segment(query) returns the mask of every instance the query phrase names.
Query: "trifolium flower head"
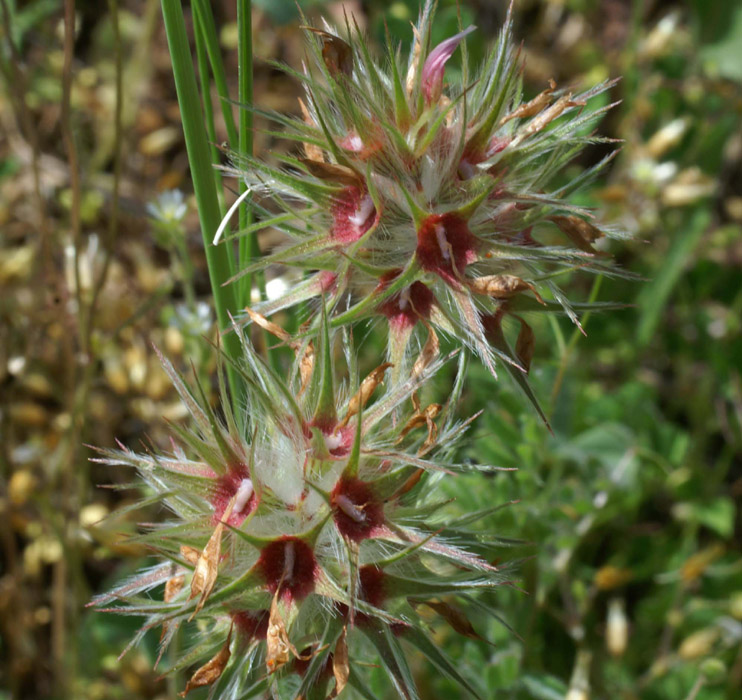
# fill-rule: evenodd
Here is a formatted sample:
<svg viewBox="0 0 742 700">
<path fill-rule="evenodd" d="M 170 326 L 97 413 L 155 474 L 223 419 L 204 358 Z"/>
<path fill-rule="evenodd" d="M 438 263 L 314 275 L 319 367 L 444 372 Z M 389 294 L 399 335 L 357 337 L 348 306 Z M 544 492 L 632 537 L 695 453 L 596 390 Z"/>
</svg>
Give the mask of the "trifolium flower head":
<svg viewBox="0 0 742 700">
<path fill-rule="evenodd" d="M 288 379 L 279 378 L 256 354 L 243 336 L 244 361 L 236 366 L 248 388 L 246 403 L 236 413 L 224 399 L 215 411 L 198 385 L 192 390 L 165 359 L 163 363 L 191 416 L 194 430 L 172 426 L 175 433 L 171 454 L 136 453 L 126 448 L 103 452 L 99 462 L 135 467 L 150 489 L 145 504 L 162 503 L 170 517 L 136 538 L 162 557 L 163 562 L 93 601 L 102 609 L 146 618 L 135 641 L 151 628 L 161 628 L 161 654 L 182 628 L 189 648 L 170 670 L 195 668 L 183 692 L 208 684 L 216 697 L 233 699 L 259 696 L 325 698 L 349 685 L 364 688 L 361 660 L 377 655 L 403 698 L 416 693 L 401 643 L 420 649 L 439 669 L 476 695 L 476 691 L 429 638 L 419 608 L 425 605 L 462 632 L 476 634 L 457 604 L 447 598 L 498 586 L 505 575 L 492 562 L 492 546 L 467 530 L 494 509 L 447 521 L 434 487 L 440 480 L 487 467 L 453 462 L 452 447 L 472 421 L 457 421 L 453 412 L 462 386 L 464 359 L 447 405 L 422 405 L 420 389 L 447 359 L 430 354 L 418 361 L 411 377 L 396 384 L 388 378 L 390 366 L 385 362 L 353 386 L 336 386 L 331 336 L 325 323 L 315 359 L 315 342 L 293 343 L 297 359 Z M 285 331 L 253 312 L 254 319 L 279 338 L 291 343 Z M 347 364 L 355 367 L 355 351 L 346 337 Z"/>
<path fill-rule="evenodd" d="M 444 67 L 455 51 L 465 52 L 465 40 L 476 28 L 468 27 L 434 47 L 431 41 L 434 3 L 427 2 L 420 16 L 408 61 L 391 45 L 382 61 L 372 56 L 362 32 L 349 20 L 344 30 L 307 28 L 309 55 L 301 71 L 285 68 L 304 85 L 301 118 L 265 113 L 284 127 L 282 135 L 298 143 L 302 153 L 280 157 L 280 167 L 236 153 L 231 173 L 244 181 L 255 199 L 259 222 L 234 235 L 251 235 L 268 226 L 284 232 L 293 242 L 256 262 L 240 275 L 278 263 L 306 270 L 308 279 L 255 309 L 265 316 L 312 298 L 326 297 L 332 328 L 369 317 L 386 318 L 390 332 L 389 360 L 402 373 L 413 334 L 443 331 L 479 355 L 493 373 L 499 360 L 524 386 L 530 355 L 512 350 L 504 335 L 487 328 L 511 316 L 521 326 L 520 348 L 531 348 L 532 333 L 522 312 L 565 311 L 576 323 L 580 305 L 572 305 L 555 284 L 557 274 L 574 269 L 615 272 L 595 244 L 607 234 L 588 211 L 569 203 L 568 196 L 597 173 L 612 156 L 572 180 L 555 184 L 555 178 L 585 145 L 606 140 L 591 133 L 597 119 L 611 106 L 595 99 L 614 84 L 609 80 L 583 92 L 558 86 L 552 81 L 531 101 L 523 101 L 519 52 L 513 45 L 510 12 L 498 40 L 475 75 L 470 72 L 464 52 L 461 82 L 447 84 Z"/>
</svg>

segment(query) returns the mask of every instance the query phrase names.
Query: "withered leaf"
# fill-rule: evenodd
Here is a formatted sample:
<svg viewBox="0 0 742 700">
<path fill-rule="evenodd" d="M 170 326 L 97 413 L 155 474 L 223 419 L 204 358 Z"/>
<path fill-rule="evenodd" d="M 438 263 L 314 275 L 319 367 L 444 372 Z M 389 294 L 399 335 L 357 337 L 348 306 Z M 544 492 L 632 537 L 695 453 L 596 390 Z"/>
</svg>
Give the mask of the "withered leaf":
<svg viewBox="0 0 742 700">
<path fill-rule="evenodd" d="M 458 633 L 469 638 L 481 641 L 488 642 L 476 632 L 468 618 L 462 610 L 452 604 L 441 601 L 430 600 L 428 601 L 413 601 L 417 604 L 422 604 L 428 607 L 437 613 Z"/>
<path fill-rule="evenodd" d="M 578 248 L 583 251 L 596 255 L 605 255 L 605 253 L 598 251 L 593 248 L 592 243 L 605 236 L 603 232 L 595 226 L 580 217 L 572 215 L 555 215 L 550 218 L 571 241 Z"/>
<path fill-rule="evenodd" d="M 198 558 L 191 581 L 191 590 L 188 600 L 200 595 L 197 605 L 189 620 L 193 619 L 202 608 L 212 591 L 217 579 L 219 561 L 221 553 L 221 540 L 225 521 L 229 520 L 237 495 L 235 493 L 224 512 L 222 519 L 215 528 L 206 546 Z"/>
<path fill-rule="evenodd" d="M 395 494 L 395 498 L 399 498 L 410 491 L 420 480 L 425 470 L 423 468 L 419 468 L 412 473 L 412 474 L 404 483 L 398 490 Z"/>
<path fill-rule="evenodd" d="M 195 548 L 183 544 L 180 548 L 180 553 L 183 558 L 192 565 L 196 564 L 201 554 L 199 550 Z"/>
<path fill-rule="evenodd" d="M 271 603 L 266 640 L 267 649 L 266 652 L 266 666 L 269 673 L 274 673 L 288 662 L 290 658 L 290 653 L 293 649 L 295 655 L 297 655 L 289 640 L 285 625 L 279 610 L 278 601 L 280 590 L 280 584 L 273 598 Z"/>
<path fill-rule="evenodd" d="M 314 368 L 315 358 L 315 350 L 313 342 L 310 339 L 303 352 L 299 364 L 299 369 L 301 385 L 298 396 L 302 395 L 306 389 L 311 379 Z M 297 347 L 297 353 L 299 352 L 299 348 Z"/>
<path fill-rule="evenodd" d="M 171 602 L 183 588 L 185 581 L 185 577 L 183 573 L 169 578 L 165 585 L 164 598 L 164 602 L 167 603 Z"/>
<path fill-rule="evenodd" d="M 248 307 L 244 307 L 252 321 L 277 338 L 291 347 L 297 357 L 302 352 L 299 366 L 301 386 L 299 392 L 299 397 L 304 392 L 310 380 L 314 366 L 315 353 L 312 340 L 302 349 L 302 342 L 292 340 L 291 336 L 287 331 L 277 324 L 271 321 L 264 316 L 254 311 Z"/>
<path fill-rule="evenodd" d="M 312 372 L 314 368 L 314 343 L 310 340 L 302 351 L 302 343 L 292 339 L 290 333 L 279 326 L 246 305 L 245 310 L 253 322 L 289 346 L 297 357 L 302 353 L 299 363 L 299 376 L 301 380 L 301 387 L 299 390 L 299 397 L 303 394 L 312 376 Z"/>
<path fill-rule="evenodd" d="M 514 275 L 502 274 L 480 277 L 467 280 L 468 285 L 472 291 L 497 299 L 509 299 L 517 294 L 528 290 L 532 291 L 538 301 L 543 304 L 543 300 L 533 285 Z"/>
<path fill-rule="evenodd" d="M 171 602 L 183 588 L 185 583 L 185 574 L 178 574 L 180 575 L 175 575 L 168 579 L 165 585 L 164 596 L 164 602 L 167 603 Z M 160 640 L 161 642 L 165 637 L 172 624 L 177 624 L 177 622 L 171 621 L 165 621 L 162 625 L 162 630 Z"/>
<path fill-rule="evenodd" d="M 360 408 L 365 406 L 375 390 L 383 381 L 384 375 L 387 369 L 393 366 L 391 362 L 380 365 L 371 372 L 362 382 L 358 390 L 350 400 L 348 406 L 347 414 L 341 422 L 341 426 L 347 425 L 350 419 L 359 412 Z"/>
<path fill-rule="evenodd" d="M 284 622 L 280 614 L 278 606 L 278 598 L 280 591 L 280 584 L 272 600 L 270 610 L 268 628 L 266 637 L 267 653 L 266 664 L 269 672 L 273 672 L 286 663 L 289 659 L 289 643 Z"/>
<path fill-rule="evenodd" d="M 350 670 L 349 665 L 349 659 L 346 635 L 346 630 L 344 627 L 336 644 L 333 656 L 333 673 L 335 680 L 335 686 L 330 697 L 335 699 L 343 690 L 348 682 Z"/>
<path fill-rule="evenodd" d="M 572 94 L 570 93 L 561 97 L 553 104 L 541 112 L 532 120 L 527 124 L 519 136 L 518 140 L 521 141 L 526 137 L 534 134 L 540 131 L 550 123 L 557 118 L 567 109 L 576 106 L 584 106 L 585 103 L 572 100 Z"/>
<path fill-rule="evenodd" d="M 232 633 L 232 628 L 230 627 L 227 639 L 224 645 L 217 654 L 204 665 L 195 671 L 191 679 L 187 682 L 185 690 L 178 695 L 185 697 L 191 690 L 213 684 L 222 674 L 231 656 L 230 645 Z"/>
<path fill-rule="evenodd" d="M 400 434 L 395 444 L 401 443 L 408 434 L 413 430 L 420 427 L 426 423 L 426 419 L 423 413 L 418 411 L 411 416 L 400 432 Z"/>
<path fill-rule="evenodd" d="M 245 309 L 252 321 L 285 343 L 291 343 L 291 337 L 289 333 L 277 324 L 269 320 L 264 316 L 254 311 L 250 307 L 245 307 Z"/>
<path fill-rule="evenodd" d="M 411 375 L 412 379 L 418 379 L 422 372 L 426 369 L 439 353 L 439 340 L 437 334 L 431 325 L 424 321 L 428 331 L 428 336 L 422 350 L 416 360 L 413 367 Z M 411 395 L 411 400 L 416 413 L 420 413 L 420 401 L 416 391 Z"/>
<path fill-rule="evenodd" d="M 438 429 L 434 422 L 434 418 L 439 414 L 442 409 L 442 404 L 431 404 L 425 409 L 424 414 L 428 430 L 427 438 L 421 447 L 420 452 L 423 452 L 430 448 L 436 441 L 438 436 Z"/>
<path fill-rule="evenodd" d="M 414 42 L 412 59 L 410 63 L 408 72 L 406 78 L 406 89 L 408 94 L 411 94 L 414 88 L 415 78 L 417 74 L 420 62 L 422 47 L 422 42 L 417 28 L 413 22 L 412 27 L 414 38 Z"/>
<path fill-rule="evenodd" d="M 517 357 L 521 364 L 525 369 L 527 374 L 529 372 L 535 348 L 535 336 L 531 327 L 522 319 L 518 317 L 520 324 L 520 330 L 517 338 L 515 351 Z"/>
<path fill-rule="evenodd" d="M 512 112 L 501 119 L 499 125 L 502 126 L 512 119 L 529 117 L 535 115 L 550 103 L 553 93 L 556 88 L 556 84 L 553 79 L 549 79 L 549 88 L 545 90 L 528 102 L 520 105 Z"/>
<path fill-rule="evenodd" d="M 311 175 L 321 180 L 327 180 L 338 183 L 343 185 L 358 186 L 360 182 L 358 174 L 351 168 L 344 166 L 308 158 L 299 158 L 300 162 L 306 166 Z"/>
<path fill-rule="evenodd" d="M 437 429 L 432 420 L 439 414 L 442 409 L 442 404 L 431 404 L 423 411 L 418 411 L 410 417 L 405 425 L 402 429 L 396 443 L 399 444 L 413 430 L 424 425 L 428 425 L 428 437 L 426 440 L 426 445 L 434 440 L 437 435 Z"/>
<path fill-rule="evenodd" d="M 330 74 L 334 77 L 343 74 L 347 76 L 351 76 L 353 71 L 353 58 L 351 46 L 346 42 L 338 37 L 323 30 L 305 26 L 303 28 L 318 35 L 322 43 L 322 58 Z"/>
<path fill-rule="evenodd" d="M 315 161 L 324 161 L 324 154 L 322 148 L 315 144 L 304 142 L 303 144 L 306 157 Z M 301 98 L 298 98 L 300 107 L 305 123 L 310 126 L 315 127 L 317 126 L 310 114 L 304 102 Z"/>
<path fill-rule="evenodd" d="M 438 355 L 439 351 L 439 340 L 437 335 L 432 327 L 428 325 L 428 336 L 425 344 L 422 350 L 416 360 L 413 367 L 412 374 L 413 378 L 418 378 L 422 373 Z"/>
</svg>

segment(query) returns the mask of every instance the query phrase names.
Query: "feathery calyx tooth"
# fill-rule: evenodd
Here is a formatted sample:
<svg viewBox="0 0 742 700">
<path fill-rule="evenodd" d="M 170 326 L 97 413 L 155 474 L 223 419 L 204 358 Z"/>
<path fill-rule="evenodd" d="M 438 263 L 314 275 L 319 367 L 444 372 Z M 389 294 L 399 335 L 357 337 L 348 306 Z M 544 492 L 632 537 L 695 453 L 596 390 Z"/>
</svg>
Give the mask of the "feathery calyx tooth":
<svg viewBox="0 0 742 700">
<path fill-rule="evenodd" d="M 191 589 L 189 600 L 196 597 L 200 596 L 195 608 L 189 620 L 193 619 L 203 607 L 210 595 L 215 585 L 218 573 L 218 569 L 221 552 L 221 543 L 224 526 L 231 516 L 237 497 L 237 492 L 231 498 L 222 515 L 223 520 L 219 521 L 207 543 L 196 562 L 191 582 Z"/>
</svg>

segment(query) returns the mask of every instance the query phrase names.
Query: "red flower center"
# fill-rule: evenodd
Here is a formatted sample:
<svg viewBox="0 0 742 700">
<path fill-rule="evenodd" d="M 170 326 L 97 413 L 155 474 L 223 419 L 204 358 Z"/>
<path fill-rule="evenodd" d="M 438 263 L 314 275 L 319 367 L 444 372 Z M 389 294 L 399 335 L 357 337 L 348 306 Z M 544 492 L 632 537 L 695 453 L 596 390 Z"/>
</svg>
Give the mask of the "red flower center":
<svg viewBox="0 0 742 700">
<path fill-rule="evenodd" d="M 414 326 L 420 318 L 429 319 L 432 306 L 435 302 L 435 297 L 428 287 L 421 282 L 417 281 L 380 305 L 379 311 L 389 319 L 390 326 L 395 330 L 403 330 Z M 399 275 L 400 271 L 395 271 L 381 277 L 376 292 L 382 291 Z"/>
<path fill-rule="evenodd" d="M 383 504 L 377 499 L 369 485 L 359 479 L 351 477 L 341 477 L 331 494 L 331 503 L 334 513 L 334 521 L 340 533 L 351 540 L 358 542 L 373 536 L 375 530 L 381 526 L 384 521 Z"/>
<path fill-rule="evenodd" d="M 417 259 L 424 270 L 436 273 L 445 281 L 454 286 L 459 286 L 459 277 L 463 276 L 466 266 L 477 259 L 476 251 L 477 243 L 476 239 L 469 229 L 466 220 L 454 213 L 429 215 L 422 223 L 417 233 Z"/>
<path fill-rule="evenodd" d="M 375 607 L 381 608 L 386 597 L 386 593 L 384 580 L 386 576 L 381 568 L 374 565 L 365 565 L 360 567 L 359 572 L 360 585 L 359 596 L 360 598 Z"/>
<path fill-rule="evenodd" d="M 314 590 L 315 580 L 317 574 L 318 566 L 311 547 L 301 539 L 291 536 L 284 536 L 267 545 L 262 551 L 257 563 L 257 568 L 261 571 L 269 591 L 274 595 L 280 584 L 282 597 L 288 600 L 302 600 Z"/>
<path fill-rule="evenodd" d="M 230 467 L 227 473 L 218 477 L 211 501 L 214 508 L 212 521 L 215 525 L 221 521 L 230 501 L 235 498 L 231 514 L 225 522 L 234 527 L 238 527 L 243 523 L 247 516 L 253 512 L 257 506 L 257 499 L 247 467 L 243 463 Z"/>
<path fill-rule="evenodd" d="M 269 620 L 269 610 L 257 610 L 255 611 L 246 611 L 232 612 L 231 617 L 239 633 L 249 641 L 253 639 L 266 639 Z"/>
<path fill-rule="evenodd" d="M 355 186 L 349 186 L 344 188 L 334 201 L 331 210 L 333 218 L 332 237 L 338 242 L 346 245 L 356 241 L 371 228 L 376 218 L 376 212 L 373 201 L 368 193 Z"/>
</svg>

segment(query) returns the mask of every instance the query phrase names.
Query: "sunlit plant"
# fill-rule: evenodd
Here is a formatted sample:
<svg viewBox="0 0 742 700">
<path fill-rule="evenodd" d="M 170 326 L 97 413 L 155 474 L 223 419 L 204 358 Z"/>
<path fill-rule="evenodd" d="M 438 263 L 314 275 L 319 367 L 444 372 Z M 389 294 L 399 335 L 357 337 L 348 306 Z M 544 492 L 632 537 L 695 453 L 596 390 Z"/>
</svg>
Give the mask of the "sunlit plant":
<svg viewBox="0 0 742 700">
<path fill-rule="evenodd" d="M 435 3 L 425 2 L 407 62 L 391 47 L 384 61 L 377 62 L 351 18 L 344 30 L 307 28 L 311 57 L 297 77 L 307 89 L 300 119 L 269 114 L 286 127 L 283 135 L 301 144 L 302 156 L 283 156 L 279 168 L 237 151 L 228 170 L 247 186 L 214 232 L 217 246 L 270 226 L 297 240 L 271 255 L 240 265 L 232 281 L 279 263 L 306 271 L 306 280 L 235 318 L 220 352 L 220 401 L 215 409 L 198 381 L 193 389 L 162 359 L 190 415 L 191 427 L 176 427 L 171 454 L 102 451 L 101 462 L 135 467 L 150 490 L 145 503 L 165 505 L 169 518 L 138 537 L 165 560 L 93 601 L 102 609 L 145 617 L 134 644 L 150 629 L 161 628 L 160 655 L 180 634 L 188 642 L 169 672 L 195 668 L 181 694 L 206 685 L 219 698 L 274 697 L 320 699 L 351 691 L 374 698 L 365 683 L 364 665 L 380 663 L 401 697 L 418 697 L 405 652 L 415 647 L 436 667 L 475 696 L 484 695 L 429 638 L 423 607 L 441 617 L 459 634 L 479 638 L 465 611 L 488 612 L 476 593 L 502 585 L 507 575 L 495 562 L 497 538 L 471 527 L 500 505 L 463 516 L 452 516 L 439 487 L 441 480 L 488 466 L 455 462 L 456 442 L 472 421 L 457 414 L 469 353 L 475 353 L 493 374 L 501 361 L 537 405 L 525 379 L 533 351 L 533 332 L 521 314 L 532 311 L 565 311 L 576 321 L 574 309 L 553 282 L 555 274 L 577 268 L 613 272 L 595 243 L 605 235 L 588 212 L 568 203 L 566 197 L 598 171 L 605 161 L 567 184 L 551 185 L 555 175 L 586 143 L 601 140 L 588 130 L 605 107 L 591 110 L 590 99 L 610 87 L 608 82 L 579 95 L 551 84 L 531 101 L 521 101 L 521 64 L 512 45 L 510 12 L 496 45 L 474 77 L 464 56 L 461 85 L 445 85 L 445 64 L 475 28 L 467 28 L 435 47 L 430 44 Z M 388 354 L 366 378 L 360 379 L 352 324 L 371 316 L 388 320 Z M 257 353 L 245 332 L 250 322 L 295 352 L 285 373 Z M 458 362 L 458 373 L 445 405 L 421 402 L 427 382 L 446 362 Z M 303 302 L 311 314 L 292 336 L 269 317 Z M 250 195 L 259 221 L 227 234 L 230 218 Z M 502 327 L 507 316 L 520 324 L 514 350 Z M 440 330 L 461 347 L 441 358 Z M 177 7 L 167 0 L 166 23 L 171 39 Z M 223 331 L 224 296 L 215 300 Z M 211 248 L 212 281 L 221 273 Z"/>
<path fill-rule="evenodd" d="M 614 84 L 610 80 L 583 92 L 557 88 L 553 81 L 531 101 L 522 101 L 522 63 L 513 41 L 510 11 L 498 40 L 477 72 L 470 73 L 464 40 L 475 28 L 469 27 L 433 48 L 430 41 L 435 3 L 427 2 L 422 12 L 408 61 L 390 43 L 383 61 L 373 56 L 361 31 L 349 20 L 342 40 L 334 28 L 308 29 L 309 56 L 301 71 L 283 68 L 303 84 L 302 118 L 254 110 L 284 127 L 279 135 L 303 145 L 302 155 L 279 155 L 279 167 L 240 153 L 233 153 L 234 165 L 226 170 L 246 183 L 262 215 L 255 225 L 227 234 L 231 211 L 224 219 L 213 242 L 245 236 L 270 226 L 294 241 L 240 271 L 237 277 L 280 264 L 307 271 L 306 280 L 255 309 L 266 316 L 313 298 L 326 297 L 332 328 L 374 317 L 387 319 L 389 331 L 388 358 L 400 375 L 408 365 L 413 333 L 443 331 L 477 354 L 494 375 L 499 360 L 536 402 L 525 381 L 533 349 L 533 333 L 521 313 L 540 311 L 565 312 L 577 323 L 575 308 L 555 284 L 557 274 L 576 269 L 616 273 L 595 244 L 609 232 L 594 223 L 592 213 L 567 201 L 568 196 L 595 176 L 612 156 L 571 180 L 554 183 L 566 165 L 587 144 L 606 140 L 592 132 L 598 119 L 611 105 L 591 101 Z M 458 48 L 463 54 L 461 82 L 445 84 L 444 66 Z M 519 322 L 520 333 L 515 349 L 510 348 L 501 327 L 506 315 Z M 319 314 L 314 314 L 311 329 L 319 325 Z"/>
<path fill-rule="evenodd" d="M 323 338 L 316 369 L 312 345 L 299 349 L 292 382 L 275 375 L 243 336 L 244 361 L 238 368 L 248 388 L 248 404 L 237 414 L 222 400 L 223 417 L 216 417 L 199 386 L 191 390 L 164 359 L 164 365 L 190 414 L 193 429 L 177 428 L 172 454 L 138 454 L 127 449 L 102 451 L 101 463 L 135 467 L 153 494 L 146 502 L 164 504 L 171 517 L 138 538 L 165 560 L 93 601 L 106 610 L 146 617 L 135 642 L 149 629 L 162 628 L 161 654 L 182 625 L 195 620 L 188 633 L 189 647 L 170 670 L 184 669 L 203 658 L 209 659 L 189 680 L 184 691 L 210 684 L 221 698 L 240 698 L 272 690 L 277 697 L 325 698 L 349 685 L 369 696 L 355 662 L 376 651 L 402 697 L 414 697 L 414 683 L 403 652 L 403 643 L 419 649 L 443 672 L 477 695 L 477 691 L 430 639 L 418 608 L 426 605 L 468 636 L 478 636 L 462 610 L 444 596 L 462 596 L 503 583 L 506 574 L 494 564 L 496 538 L 477 535 L 468 528 L 495 510 L 497 506 L 459 518 L 445 517 L 447 502 L 435 496 L 438 480 L 487 467 L 452 462 L 455 443 L 471 422 L 458 420 L 455 409 L 463 383 L 465 362 L 447 405 L 421 405 L 418 391 L 446 359 L 420 361 L 409 380 L 379 389 L 390 366 L 384 362 L 355 388 L 335 385 L 330 334 Z M 267 328 L 286 340 L 284 331 L 261 319 Z M 354 366 L 354 349 L 346 342 L 348 366 Z M 163 597 L 148 594 L 164 586 Z"/>
</svg>

